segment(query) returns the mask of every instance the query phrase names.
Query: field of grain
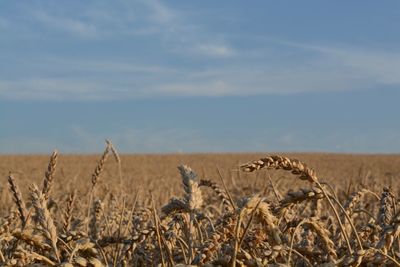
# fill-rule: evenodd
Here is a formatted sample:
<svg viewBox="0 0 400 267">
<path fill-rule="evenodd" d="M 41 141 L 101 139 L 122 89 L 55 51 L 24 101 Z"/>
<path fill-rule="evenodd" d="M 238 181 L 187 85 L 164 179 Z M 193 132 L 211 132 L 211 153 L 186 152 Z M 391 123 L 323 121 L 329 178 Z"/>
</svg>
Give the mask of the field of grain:
<svg viewBox="0 0 400 267">
<path fill-rule="evenodd" d="M 400 219 L 398 201 L 400 170 L 400 156 L 390 155 L 283 154 L 278 156 L 257 153 L 229 154 L 120 155 L 109 142 L 105 150 L 97 155 L 65 155 L 56 152 L 51 155 L 0 156 L 0 266 L 184 266 L 188 265 L 219 266 L 352 266 L 400 265 Z"/>
</svg>

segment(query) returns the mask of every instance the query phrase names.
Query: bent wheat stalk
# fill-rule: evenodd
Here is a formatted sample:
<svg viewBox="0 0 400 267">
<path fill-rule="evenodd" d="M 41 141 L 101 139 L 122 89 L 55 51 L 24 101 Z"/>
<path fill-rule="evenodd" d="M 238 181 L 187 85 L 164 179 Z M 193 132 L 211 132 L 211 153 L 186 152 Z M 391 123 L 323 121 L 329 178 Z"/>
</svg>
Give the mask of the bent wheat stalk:
<svg viewBox="0 0 400 267">
<path fill-rule="evenodd" d="M 8 177 L 9 188 L 13 196 L 14 203 L 16 204 L 18 209 L 19 215 L 21 221 L 23 226 L 25 226 L 27 222 L 27 213 L 24 201 L 23 200 L 22 195 L 16 183 L 14 178 L 11 173 L 10 173 Z"/>
<path fill-rule="evenodd" d="M 223 205 L 224 209 L 225 212 L 232 211 L 232 207 L 229 199 L 225 192 L 221 189 L 217 183 L 210 180 L 201 179 L 199 182 L 199 186 L 205 186 L 211 188 L 217 195 L 221 200 Z"/>
<path fill-rule="evenodd" d="M 345 239 L 347 247 L 349 254 L 353 253 L 352 247 L 351 247 L 348 235 L 344 227 L 339 215 L 330 198 L 323 186 L 319 183 L 318 178 L 315 171 L 309 167 L 305 164 L 296 159 L 289 159 L 289 158 L 277 155 L 271 155 L 256 161 L 242 165 L 241 167 L 242 171 L 248 172 L 252 172 L 258 170 L 262 168 L 271 169 L 282 169 L 290 172 L 296 175 L 299 175 L 300 180 L 306 180 L 312 183 L 315 183 L 322 192 L 324 196 L 327 200 L 334 213 L 337 220 L 339 224 L 342 234 Z M 362 250 L 362 244 L 360 241 L 359 245 Z M 357 235 L 356 229 L 353 229 L 356 235 Z"/>
</svg>

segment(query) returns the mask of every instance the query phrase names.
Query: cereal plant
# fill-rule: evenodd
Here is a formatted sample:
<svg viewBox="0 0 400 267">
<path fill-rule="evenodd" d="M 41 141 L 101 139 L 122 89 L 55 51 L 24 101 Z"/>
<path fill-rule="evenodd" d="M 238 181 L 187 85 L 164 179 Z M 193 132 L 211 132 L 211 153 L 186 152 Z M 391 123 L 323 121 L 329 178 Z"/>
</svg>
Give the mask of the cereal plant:
<svg viewBox="0 0 400 267">
<path fill-rule="evenodd" d="M 299 160 L 277 155 L 270 155 L 252 162 L 232 167 L 248 178 L 254 174 L 263 170 L 290 172 L 293 177 L 284 176 L 286 189 L 279 187 L 266 175 L 261 178 L 268 187 L 238 188 L 237 184 L 228 188 L 223 174 L 218 170 L 218 177 L 205 177 L 186 165 L 179 165 L 176 171 L 181 181 L 180 192 L 160 206 L 158 194 L 143 184 L 136 183 L 137 191 L 126 190 L 128 174 L 123 172 L 123 159 L 111 142 L 107 140 L 105 149 L 93 171 L 89 187 L 83 188 L 63 187 L 63 180 L 57 180 L 59 154 L 56 150 L 51 156 L 42 184 L 23 184 L 17 179 L 18 173 L 10 172 L 7 179 L 11 203 L 0 219 L 0 266 L 234 266 L 400 266 L 400 217 L 395 193 L 388 185 L 379 190 L 361 184 L 350 193 L 351 186 L 339 191 L 318 176 L 317 172 Z M 114 174 L 114 191 L 107 187 L 108 181 L 102 176 L 111 163 L 119 166 Z M 294 190 L 288 187 L 295 181 L 300 182 L 301 188 Z M 164 170 L 152 166 L 159 174 Z M 29 190 L 24 194 L 21 189 Z M 349 188 L 347 194 L 342 193 Z"/>
</svg>

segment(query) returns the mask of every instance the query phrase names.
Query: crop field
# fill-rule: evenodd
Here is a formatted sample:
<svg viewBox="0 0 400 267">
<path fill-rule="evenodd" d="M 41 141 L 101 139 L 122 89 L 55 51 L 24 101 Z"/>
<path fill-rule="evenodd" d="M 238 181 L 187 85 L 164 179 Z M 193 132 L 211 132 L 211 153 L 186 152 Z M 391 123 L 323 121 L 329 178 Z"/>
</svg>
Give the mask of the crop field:
<svg viewBox="0 0 400 267">
<path fill-rule="evenodd" d="M 0 155 L 0 266 L 261 266 L 400 266 L 400 222 L 399 203 L 400 155 L 351 155 L 306 153 L 277 155 L 273 153 L 213 154 L 120 155 L 111 143 L 107 142 L 105 150 L 97 155 L 66 155 L 56 151 L 49 155 Z"/>
</svg>

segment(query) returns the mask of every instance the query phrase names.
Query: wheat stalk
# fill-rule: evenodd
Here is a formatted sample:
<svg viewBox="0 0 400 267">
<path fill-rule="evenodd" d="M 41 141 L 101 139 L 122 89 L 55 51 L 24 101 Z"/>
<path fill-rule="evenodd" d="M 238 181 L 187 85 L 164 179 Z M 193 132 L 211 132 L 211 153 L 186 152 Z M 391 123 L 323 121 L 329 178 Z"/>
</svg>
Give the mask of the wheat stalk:
<svg viewBox="0 0 400 267">
<path fill-rule="evenodd" d="M 106 140 L 106 145 L 110 147 L 110 150 L 114 158 L 118 165 L 119 180 L 120 184 L 120 190 L 124 189 L 123 188 L 123 181 L 122 172 L 121 159 L 117 150 L 111 142 L 110 140 Z"/>
<path fill-rule="evenodd" d="M 105 163 L 107 160 L 110 150 L 111 149 L 109 144 L 107 144 L 107 145 L 92 175 L 92 190 L 94 189 L 97 183 L 104 168 Z"/>
<path fill-rule="evenodd" d="M 292 190 L 290 183 L 283 179 L 277 186 L 271 185 L 274 192 L 253 186 L 241 188 L 235 184 L 230 195 L 222 178 L 221 186 L 209 180 L 200 180 L 192 169 L 184 165 L 178 166 L 183 192 L 180 197 L 169 196 L 175 189 L 155 179 L 151 180 L 147 187 L 157 187 L 158 195 L 140 199 L 137 194 L 124 194 L 125 190 L 104 184 L 104 190 L 90 195 L 97 197 L 89 201 L 90 213 L 86 214 L 87 203 L 86 195 L 81 196 L 74 190 L 72 194 L 64 194 L 70 187 L 61 190 L 54 182 L 54 172 L 57 161 L 56 151 L 50 158 L 42 188 L 32 185 L 30 189 L 30 201 L 25 204 L 14 177 L 10 174 L 8 178 L 8 184 L 11 194 L 1 199 L 5 204 L 0 211 L 0 266 L 156 266 L 265 266 L 269 265 L 284 266 L 399 266 L 400 213 L 398 209 L 397 184 L 390 180 L 392 188 L 383 188 L 380 196 L 369 190 L 366 184 L 361 185 L 363 189 L 350 194 L 338 186 L 334 187 L 320 181 L 316 173 L 305 164 L 297 160 L 279 156 L 269 156 L 241 167 L 245 171 L 252 171 L 263 168 L 287 170 L 312 183 L 310 188 Z M 118 153 L 110 141 L 107 145 L 92 176 L 92 181 L 88 191 L 93 193 L 97 187 L 108 155 L 113 156 L 118 164 Z M 163 168 L 152 168 L 150 172 L 158 177 Z M 110 181 L 114 180 L 119 174 L 110 172 Z M 283 186 L 288 193 L 284 195 L 278 192 Z M 210 187 L 213 192 L 205 192 L 202 187 Z M 373 194 L 375 198 L 362 197 L 368 193 Z M 161 213 L 155 203 L 167 204 L 161 206 Z M 254 190 L 261 193 L 248 197 Z M 245 180 L 244 184 L 260 184 Z M 16 204 L 6 206 L 12 200 Z M 4 192 L 5 187 L 0 187 L 0 192 Z M 224 211 L 219 211 L 222 203 Z M 324 209 L 328 203 L 330 208 Z"/>
<path fill-rule="evenodd" d="M 98 181 L 102 172 L 103 172 L 104 166 L 106 162 L 111 148 L 109 143 L 107 143 L 106 147 L 92 175 L 92 180 L 91 178 L 92 186 L 89 195 L 87 217 L 90 217 L 91 208 L 93 196 L 95 192 L 95 188 Z M 87 223 L 87 232 L 89 227 L 89 226 Z"/>
<path fill-rule="evenodd" d="M 184 198 L 183 200 L 186 205 L 187 209 L 189 210 L 188 231 L 186 235 L 188 239 L 189 249 L 189 262 L 193 261 L 193 232 L 192 228 L 196 210 L 200 209 L 203 202 L 202 196 L 197 179 L 197 174 L 189 167 L 185 165 L 179 165 L 178 168 L 180 172 L 182 178 L 182 182 L 184 190 Z"/>
<path fill-rule="evenodd" d="M 97 199 L 93 204 L 93 208 L 91 213 L 89 227 L 89 236 L 95 241 L 97 241 L 99 239 L 100 229 L 100 223 L 102 207 L 102 203 L 100 199 Z"/>
<path fill-rule="evenodd" d="M 178 168 L 181 174 L 184 191 L 184 202 L 186 203 L 188 210 L 192 211 L 196 210 L 200 208 L 203 202 L 201 191 L 199 188 L 199 185 L 197 181 L 197 174 L 189 167 L 185 165 L 179 165 Z"/>
<path fill-rule="evenodd" d="M 314 170 L 310 168 L 305 164 L 296 159 L 289 159 L 289 158 L 277 155 L 271 155 L 256 161 L 242 165 L 241 169 L 246 172 L 252 172 L 263 168 L 270 169 L 281 169 L 285 170 L 290 171 L 294 174 L 299 176 L 300 179 L 309 181 L 310 182 L 318 182 L 318 179 Z"/>
<path fill-rule="evenodd" d="M 44 195 L 38 188 L 35 184 L 32 184 L 30 188 L 31 194 L 31 201 L 36 213 L 37 222 L 40 226 L 43 234 L 51 244 L 57 259 L 60 262 L 59 254 L 57 246 L 57 231 L 53 220 L 47 207 L 47 202 Z"/>
<path fill-rule="evenodd" d="M 74 189 L 73 193 L 69 194 L 66 202 L 66 206 L 64 210 L 62 215 L 63 223 L 63 232 L 66 233 L 68 232 L 72 216 L 72 212 L 74 207 L 74 203 L 76 198 L 76 192 Z"/>
<path fill-rule="evenodd" d="M 232 211 L 232 207 L 230 203 L 229 197 L 226 194 L 219 186 L 217 183 L 213 182 L 210 180 L 201 179 L 199 182 L 199 186 L 205 186 L 211 188 L 218 196 L 221 200 L 225 211 L 230 212 L 228 211 Z"/>
<path fill-rule="evenodd" d="M 380 207 L 377 221 L 379 225 L 383 228 L 384 228 L 390 224 L 392 220 L 394 212 L 393 213 L 392 200 L 394 197 L 393 193 L 391 191 L 388 187 L 384 187 L 381 197 L 380 203 Z"/>
<path fill-rule="evenodd" d="M 23 200 L 22 195 L 18 187 L 14 178 L 11 173 L 10 173 L 8 177 L 9 188 L 13 196 L 14 203 L 15 203 L 18 209 L 19 215 L 21 221 L 23 226 L 25 226 L 27 222 L 27 213 L 24 201 Z"/>
<path fill-rule="evenodd" d="M 51 156 L 49 162 L 47 169 L 45 173 L 45 177 L 43 183 L 43 187 L 42 192 L 46 200 L 48 200 L 49 196 L 52 186 L 57 163 L 58 153 L 55 149 Z"/>
<path fill-rule="evenodd" d="M 242 165 L 241 169 L 246 172 L 252 172 L 258 170 L 262 168 L 273 169 L 281 169 L 292 172 L 293 174 L 298 175 L 301 180 L 306 180 L 312 183 L 315 183 L 322 192 L 324 196 L 328 202 L 333 211 L 338 222 L 342 233 L 345 239 L 347 247 L 349 254 L 352 254 L 352 248 L 350 244 L 349 238 L 341 220 L 337 211 L 330 199 L 330 197 L 323 187 L 319 182 L 316 174 L 314 170 L 310 168 L 305 164 L 296 159 L 291 159 L 284 157 L 276 155 L 272 155 L 253 162 Z M 349 221 L 353 228 L 354 233 L 358 238 L 357 232 L 350 220 Z M 357 238 L 358 244 L 362 250 L 362 245 L 361 241 Z"/>
</svg>

